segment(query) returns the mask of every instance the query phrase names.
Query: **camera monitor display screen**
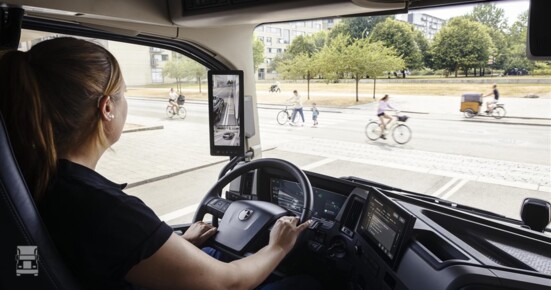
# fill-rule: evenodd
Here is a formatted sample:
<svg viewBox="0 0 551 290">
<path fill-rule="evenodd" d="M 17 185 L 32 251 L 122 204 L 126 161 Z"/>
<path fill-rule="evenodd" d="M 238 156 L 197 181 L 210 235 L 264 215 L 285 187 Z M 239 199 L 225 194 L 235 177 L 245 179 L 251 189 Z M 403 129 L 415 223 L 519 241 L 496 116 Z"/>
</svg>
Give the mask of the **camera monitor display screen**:
<svg viewBox="0 0 551 290">
<path fill-rule="evenodd" d="M 210 140 L 211 155 L 228 156 L 236 156 L 243 155 L 245 151 L 244 138 L 244 104 L 243 81 L 243 71 L 235 70 L 230 70 L 226 71 L 208 71 L 208 93 Z"/>
<path fill-rule="evenodd" d="M 411 232 L 416 218 L 388 197 L 376 191 L 371 191 L 368 196 L 358 227 L 358 232 L 372 247 L 389 266 L 394 268 L 399 260 L 400 255 L 409 241 Z"/>
</svg>

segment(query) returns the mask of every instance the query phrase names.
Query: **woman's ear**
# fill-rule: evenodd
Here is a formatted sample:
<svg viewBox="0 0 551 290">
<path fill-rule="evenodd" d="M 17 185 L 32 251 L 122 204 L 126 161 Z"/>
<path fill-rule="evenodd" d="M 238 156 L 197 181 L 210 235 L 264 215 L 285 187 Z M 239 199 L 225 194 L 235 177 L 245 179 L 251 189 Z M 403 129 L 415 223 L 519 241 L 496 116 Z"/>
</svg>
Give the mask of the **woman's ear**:
<svg viewBox="0 0 551 290">
<path fill-rule="evenodd" d="M 114 109 L 113 107 L 113 103 L 110 96 L 102 96 L 99 101 L 98 106 L 101 116 L 102 120 L 108 121 L 112 121 L 115 117 L 113 113 Z"/>
</svg>

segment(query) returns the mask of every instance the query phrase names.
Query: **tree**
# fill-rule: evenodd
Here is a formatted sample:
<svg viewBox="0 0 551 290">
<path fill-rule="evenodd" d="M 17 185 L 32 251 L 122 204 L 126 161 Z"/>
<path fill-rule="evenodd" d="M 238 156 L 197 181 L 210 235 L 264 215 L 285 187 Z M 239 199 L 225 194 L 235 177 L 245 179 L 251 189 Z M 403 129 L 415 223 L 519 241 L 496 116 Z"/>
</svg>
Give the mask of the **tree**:
<svg viewBox="0 0 551 290">
<path fill-rule="evenodd" d="M 373 93 L 373 98 L 375 98 L 375 92 L 377 76 L 381 75 L 386 71 L 397 70 L 404 67 L 405 63 L 403 59 L 397 55 L 397 52 L 392 48 L 387 47 L 381 42 L 372 43 L 365 39 L 357 39 L 352 45 L 348 47 L 349 63 L 349 71 L 356 80 L 356 102 L 359 102 L 358 93 L 358 88 L 359 80 L 364 76 L 368 76 L 372 78 L 374 82 Z"/>
<path fill-rule="evenodd" d="M 336 80 L 344 76 L 349 76 L 355 79 L 356 83 L 356 101 L 359 102 L 359 81 L 364 77 L 368 76 L 374 79 L 374 91 L 375 85 L 376 77 L 384 73 L 384 71 L 395 70 L 404 67 L 404 61 L 396 55 L 394 49 L 384 46 L 382 42 L 370 43 L 369 39 L 356 39 L 349 45 L 350 36 L 340 34 L 327 46 L 319 53 L 317 63 L 319 67 L 323 69 L 321 72 L 327 81 Z"/>
<path fill-rule="evenodd" d="M 205 79 L 207 75 L 207 69 L 201 64 L 195 61 L 188 58 L 184 58 L 183 60 L 184 68 L 184 75 L 186 78 L 190 78 L 195 80 L 198 83 L 199 87 L 199 91 L 201 94 L 202 90 L 202 79 Z"/>
<path fill-rule="evenodd" d="M 493 43 L 484 26 L 465 17 L 457 17 L 449 20 L 446 24 L 436 35 L 432 43 L 431 52 L 435 67 L 445 69 L 454 73 L 457 78 L 458 69 L 462 68 L 466 70 L 475 67 L 482 67 L 489 61 L 490 53 L 494 48 Z"/>
<path fill-rule="evenodd" d="M 528 15 L 528 11 L 524 11 L 524 12 L 520 14 L 515 22 L 511 25 L 507 39 L 508 46 L 507 51 L 504 55 L 504 62 L 502 66 L 503 69 L 506 70 L 514 68 L 524 68 L 530 70 L 535 69 L 535 62 L 530 60 L 526 56 L 526 43 L 527 31 Z"/>
<path fill-rule="evenodd" d="M 201 81 L 202 79 L 206 78 L 207 71 L 205 67 L 201 64 L 197 62 L 186 57 L 182 56 L 178 54 L 174 54 L 171 60 L 166 63 L 163 68 L 163 76 L 172 78 L 176 79 L 177 85 L 177 90 L 181 92 L 181 83 L 183 79 L 189 78 L 193 79 L 198 82 L 199 86 L 199 92 L 202 92 Z"/>
<path fill-rule="evenodd" d="M 305 53 L 309 55 L 312 55 L 316 50 L 315 44 L 314 43 L 311 38 L 306 37 L 308 36 L 298 35 L 300 36 L 295 37 L 291 43 L 288 47 L 286 52 L 293 56 L 296 56 Z"/>
<path fill-rule="evenodd" d="M 347 53 L 346 48 L 350 40 L 350 36 L 347 34 L 340 34 L 335 37 L 324 47 L 319 51 L 318 56 L 318 62 L 321 73 L 326 82 L 335 81 L 345 76 L 343 75 L 347 68 L 346 67 L 347 63 L 346 62 Z"/>
<path fill-rule="evenodd" d="M 163 77 L 167 77 L 167 76 L 171 78 L 176 79 L 177 86 L 177 90 L 180 91 L 181 89 L 181 80 L 186 77 L 185 76 L 184 70 L 185 70 L 184 66 L 185 66 L 183 59 L 178 55 L 177 54 L 173 54 L 173 56 L 171 60 L 167 61 L 164 66 L 162 72 Z"/>
<path fill-rule="evenodd" d="M 283 77 L 287 79 L 307 79 L 307 99 L 310 100 L 310 81 L 313 76 L 317 74 L 317 55 L 310 56 L 306 53 L 302 53 L 290 59 L 288 59 L 282 62 L 278 69 L 279 74 Z"/>
<path fill-rule="evenodd" d="M 423 60 L 423 66 L 426 67 L 430 67 L 431 65 L 430 45 L 427 39 L 423 33 L 419 30 L 415 29 L 413 30 L 414 38 L 414 39 L 418 46 L 422 56 Z"/>
<path fill-rule="evenodd" d="M 389 18 L 374 27 L 373 31 L 370 35 L 370 40 L 374 42 L 380 41 L 388 47 L 394 48 L 398 54 L 400 56 L 404 59 L 406 68 L 415 69 L 422 68 L 424 63 L 423 59 L 423 55 L 415 39 L 414 27 L 410 24 Z M 405 69 L 403 67 L 398 69 Z"/>
<path fill-rule="evenodd" d="M 507 19 L 505 16 L 504 9 L 496 7 L 495 2 L 491 4 L 485 3 L 474 6 L 472 13 L 467 16 L 475 21 L 483 24 L 495 30 L 503 32 L 507 29 Z"/>
<path fill-rule="evenodd" d="M 255 73 L 257 71 L 259 66 L 264 60 L 264 51 L 265 47 L 263 41 L 261 41 L 255 37 L 252 44 L 253 48 L 253 61 L 254 69 Z"/>
<path fill-rule="evenodd" d="M 304 36 L 302 35 L 295 37 L 285 52 L 293 56 L 296 56 L 300 54 L 305 53 L 311 56 L 324 47 L 327 37 L 327 31 L 320 31 L 311 35 Z"/>
<path fill-rule="evenodd" d="M 333 27 L 329 34 L 329 38 L 333 39 L 340 34 L 347 34 L 351 37 L 350 39 L 351 41 L 355 39 L 366 38 L 368 34 L 372 32 L 374 27 L 379 23 L 384 21 L 390 16 L 366 16 L 364 17 L 358 17 L 346 18 L 342 21 Z"/>
</svg>

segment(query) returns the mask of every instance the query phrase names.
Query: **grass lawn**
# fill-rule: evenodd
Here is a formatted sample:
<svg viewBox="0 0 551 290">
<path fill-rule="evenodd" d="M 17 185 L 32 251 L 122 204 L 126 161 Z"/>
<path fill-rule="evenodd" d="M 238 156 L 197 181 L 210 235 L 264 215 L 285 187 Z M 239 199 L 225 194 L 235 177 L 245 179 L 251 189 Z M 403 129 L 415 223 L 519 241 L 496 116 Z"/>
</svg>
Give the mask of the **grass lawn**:
<svg viewBox="0 0 551 290">
<path fill-rule="evenodd" d="M 375 94 L 376 100 L 385 94 L 394 95 L 459 96 L 464 93 L 473 92 L 486 93 L 491 90 L 492 80 L 499 80 L 498 88 L 502 97 L 523 97 L 529 95 L 536 95 L 547 98 L 551 98 L 551 84 L 536 84 L 500 83 L 509 80 L 513 82 L 517 79 L 528 79 L 528 77 L 512 77 L 510 78 L 478 78 L 472 80 L 480 80 L 480 83 L 435 83 L 433 78 L 430 83 L 396 82 L 390 83 L 382 81 L 377 81 Z M 296 89 L 302 96 L 306 106 L 313 101 L 322 106 L 333 106 L 337 107 L 368 103 L 373 101 L 373 81 L 359 83 L 359 101 L 356 103 L 356 86 L 354 82 L 338 83 L 330 83 L 330 84 L 315 82 L 310 83 L 310 101 L 307 100 L 307 84 L 303 82 L 280 82 L 281 93 L 268 93 L 271 82 L 256 82 L 257 103 L 283 104 L 287 98 L 292 97 L 292 91 Z M 165 84 L 143 87 L 128 87 L 126 96 L 134 96 L 167 99 L 170 87 L 177 87 L 173 84 Z M 188 100 L 207 100 L 207 87 L 206 83 L 201 85 L 201 94 L 199 90 L 199 86 L 195 84 L 187 84 L 182 86 L 182 92 Z M 456 79 L 454 78 L 441 78 L 443 82 Z M 549 79 L 546 77 L 538 77 L 538 79 Z"/>
</svg>

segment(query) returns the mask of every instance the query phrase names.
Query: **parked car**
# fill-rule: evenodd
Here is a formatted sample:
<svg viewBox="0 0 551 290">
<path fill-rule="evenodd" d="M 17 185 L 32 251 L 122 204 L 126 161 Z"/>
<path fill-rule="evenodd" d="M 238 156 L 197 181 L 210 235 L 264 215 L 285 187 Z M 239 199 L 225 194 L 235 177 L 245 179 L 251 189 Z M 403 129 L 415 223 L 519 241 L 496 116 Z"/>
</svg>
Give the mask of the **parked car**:
<svg viewBox="0 0 551 290">
<path fill-rule="evenodd" d="M 230 140 L 234 138 L 235 137 L 235 133 L 233 132 L 227 132 L 223 134 L 222 138 L 226 140 Z"/>
<path fill-rule="evenodd" d="M 214 121 L 215 123 L 219 121 L 220 120 L 223 113 L 223 108 L 224 110 L 225 103 L 223 99 L 217 96 L 214 96 L 213 99 L 213 105 Z"/>
<path fill-rule="evenodd" d="M 505 71 L 504 75 L 528 75 L 529 73 L 527 69 L 523 68 L 512 68 Z"/>
</svg>

